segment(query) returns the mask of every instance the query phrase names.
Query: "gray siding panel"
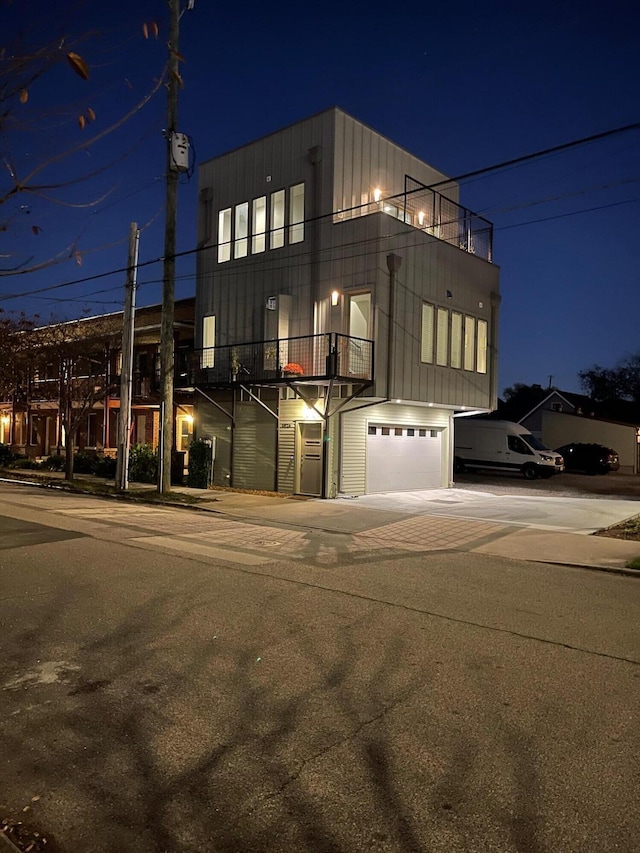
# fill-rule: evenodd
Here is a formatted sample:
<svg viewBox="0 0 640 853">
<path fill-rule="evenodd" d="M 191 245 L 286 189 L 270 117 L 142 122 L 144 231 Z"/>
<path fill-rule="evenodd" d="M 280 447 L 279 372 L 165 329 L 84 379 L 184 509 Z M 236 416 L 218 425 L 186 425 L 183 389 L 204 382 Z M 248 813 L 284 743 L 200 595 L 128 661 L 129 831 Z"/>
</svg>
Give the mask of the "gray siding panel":
<svg viewBox="0 0 640 853">
<path fill-rule="evenodd" d="M 217 408 L 204 398 L 198 395 L 195 400 L 196 424 L 196 438 L 201 439 L 216 439 L 216 454 L 214 464 L 213 481 L 214 485 L 223 486 L 229 486 L 230 482 L 231 418 L 226 416 Z M 227 411 L 231 412 L 231 403 L 228 401 L 219 403 Z"/>
<path fill-rule="evenodd" d="M 232 486 L 239 488 L 274 491 L 276 487 L 276 453 L 277 419 L 266 411 L 261 405 L 254 401 L 237 403 L 235 411 L 236 420 L 233 436 L 233 467 Z"/>
</svg>

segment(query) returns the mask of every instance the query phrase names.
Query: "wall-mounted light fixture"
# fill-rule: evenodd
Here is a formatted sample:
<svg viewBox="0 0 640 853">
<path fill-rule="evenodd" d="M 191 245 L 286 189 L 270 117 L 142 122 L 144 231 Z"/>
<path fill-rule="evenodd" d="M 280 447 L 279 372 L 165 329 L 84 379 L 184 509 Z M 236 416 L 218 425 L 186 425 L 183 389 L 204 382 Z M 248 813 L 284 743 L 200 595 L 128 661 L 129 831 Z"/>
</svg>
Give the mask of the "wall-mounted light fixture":
<svg viewBox="0 0 640 853">
<path fill-rule="evenodd" d="M 331 292 L 331 306 L 334 307 L 338 306 L 339 304 L 340 299 L 340 295 L 339 291 L 335 290 Z"/>
<path fill-rule="evenodd" d="M 447 289 L 446 294 L 447 299 L 452 299 L 453 293 L 452 295 L 452 291 L 448 290 Z"/>
<path fill-rule="evenodd" d="M 419 211 L 418 216 L 418 222 L 421 227 L 424 223 L 424 215 L 425 217 L 424 211 Z"/>
<path fill-rule="evenodd" d="M 381 191 L 379 188 L 375 188 L 373 194 L 374 200 L 375 202 L 379 202 L 381 198 Z"/>
</svg>

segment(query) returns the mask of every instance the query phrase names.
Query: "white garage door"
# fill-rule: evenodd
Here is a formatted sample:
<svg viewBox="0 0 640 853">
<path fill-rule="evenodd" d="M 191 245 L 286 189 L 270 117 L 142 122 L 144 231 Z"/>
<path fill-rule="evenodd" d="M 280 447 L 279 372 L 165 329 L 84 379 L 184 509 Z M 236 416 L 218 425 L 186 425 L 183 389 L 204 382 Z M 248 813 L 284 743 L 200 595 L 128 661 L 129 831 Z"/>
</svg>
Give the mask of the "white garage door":
<svg viewBox="0 0 640 853">
<path fill-rule="evenodd" d="M 442 486 L 442 431 L 428 428 L 370 424 L 368 428 L 367 443 L 367 493 L 434 488 Z"/>
</svg>

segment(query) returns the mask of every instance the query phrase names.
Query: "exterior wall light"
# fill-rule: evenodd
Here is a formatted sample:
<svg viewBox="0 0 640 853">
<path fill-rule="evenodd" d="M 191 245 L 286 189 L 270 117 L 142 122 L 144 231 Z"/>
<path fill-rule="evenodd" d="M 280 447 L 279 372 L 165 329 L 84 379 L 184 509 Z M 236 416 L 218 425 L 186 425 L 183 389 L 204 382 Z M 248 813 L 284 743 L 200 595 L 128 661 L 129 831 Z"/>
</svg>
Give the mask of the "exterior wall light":
<svg viewBox="0 0 640 853">
<path fill-rule="evenodd" d="M 337 290 L 333 290 L 331 294 L 331 307 L 335 307 L 339 305 L 340 298 L 340 294 Z"/>
<path fill-rule="evenodd" d="M 381 198 L 381 191 L 379 188 L 375 188 L 373 194 L 374 200 L 375 202 L 379 202 Z"/>
<path fill-rule="evenodd" d="M 424 223 L 424 211 L 419 211 L 418 216 L 418 222 L 421 227 Z"/>
</svg>

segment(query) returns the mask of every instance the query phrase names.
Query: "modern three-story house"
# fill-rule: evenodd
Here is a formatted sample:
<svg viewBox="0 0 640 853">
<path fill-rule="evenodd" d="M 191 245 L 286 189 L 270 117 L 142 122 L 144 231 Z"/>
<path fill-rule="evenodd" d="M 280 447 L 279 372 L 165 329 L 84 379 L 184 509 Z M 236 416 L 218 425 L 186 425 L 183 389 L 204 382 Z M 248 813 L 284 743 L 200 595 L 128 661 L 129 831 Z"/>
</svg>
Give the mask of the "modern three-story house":
<svg viewBox="0 0 640 853">
<path fill-rule="evenodd" d="M 451 483 L 453 414 L 465 410 L 488 411 L 496 406 L 499 273 L 492 259 L 492 224 L 460 205 L 458 186 L 438 171 L 336 107 L 203 163 L 199 174 L 198 261 L 196 297 L 195 426 L 197 437 L 211 439 L 215 484 L 328 497 L 447 486 Z"/>
</svg>

